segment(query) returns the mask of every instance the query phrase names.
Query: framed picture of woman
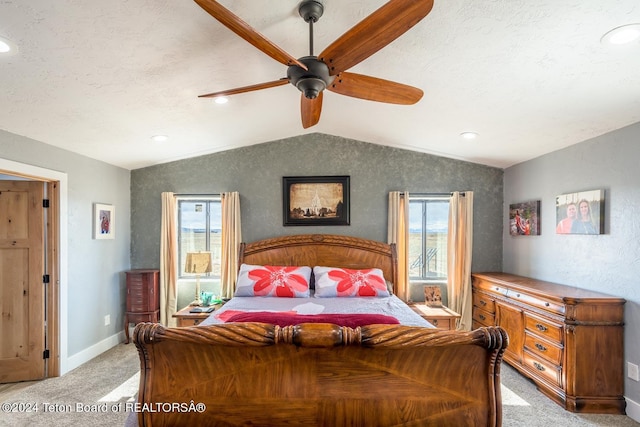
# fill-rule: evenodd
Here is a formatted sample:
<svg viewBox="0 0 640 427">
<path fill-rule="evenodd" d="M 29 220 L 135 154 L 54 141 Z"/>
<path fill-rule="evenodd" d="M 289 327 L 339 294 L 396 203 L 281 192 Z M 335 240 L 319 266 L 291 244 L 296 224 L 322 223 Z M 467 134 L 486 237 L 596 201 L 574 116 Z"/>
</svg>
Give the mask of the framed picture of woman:
<svg viewBox="0 0 640 427">
<path fill-rule="evenodd" d="M 604 209 L 605 191 L 601 189 L 564 194 L 560 195 L 556 197 L 556 234 L 604 234 Z"/>
</svg>

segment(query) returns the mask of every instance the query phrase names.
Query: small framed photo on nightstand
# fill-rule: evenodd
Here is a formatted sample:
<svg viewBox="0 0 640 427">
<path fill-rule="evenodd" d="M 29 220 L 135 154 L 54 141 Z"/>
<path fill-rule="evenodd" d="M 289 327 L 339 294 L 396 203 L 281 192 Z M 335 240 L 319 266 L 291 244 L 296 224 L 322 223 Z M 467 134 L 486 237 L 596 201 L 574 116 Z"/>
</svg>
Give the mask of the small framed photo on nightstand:
<svg viewBox="0 0 640 427">
<path fill-rule="evenodd" d="M 441 290 L 439 286 L 424 286 L 425 305 L 432 307 L 442 307 Z"/>
</svg>

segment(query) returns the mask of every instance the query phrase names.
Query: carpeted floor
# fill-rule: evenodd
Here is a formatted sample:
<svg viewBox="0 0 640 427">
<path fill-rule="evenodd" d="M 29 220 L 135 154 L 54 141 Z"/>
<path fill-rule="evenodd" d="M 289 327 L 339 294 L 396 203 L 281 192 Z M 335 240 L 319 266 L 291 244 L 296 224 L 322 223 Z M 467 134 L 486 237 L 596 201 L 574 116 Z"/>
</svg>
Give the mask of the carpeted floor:
<svg viewBox="0 0 640 427">
<path fill-rule="evenodd" d="M 127 402 L 132 402 L 138 386 L 139 361 L 135 346 L 120 344 L 62 377 L 37 382 L 21 389 L 0 394 L 0 402 L 3 406 L 3 412 L 0 416 L 0 426 L 124 426 L 128 413 Z M 536 390 L 535 386 L 507 365 L 502 364 L 503 401 L 503 426 L 546 427 L 600 426 L 605 427 L 639 427 L 640 424 L 623 415 L 581 415 L 567 412 Z M 22 403 L 22 409 L 37 407 L 38 412 L 6 412 L 6 403 L 18 410 L 17 405 Z"/>
</svg>

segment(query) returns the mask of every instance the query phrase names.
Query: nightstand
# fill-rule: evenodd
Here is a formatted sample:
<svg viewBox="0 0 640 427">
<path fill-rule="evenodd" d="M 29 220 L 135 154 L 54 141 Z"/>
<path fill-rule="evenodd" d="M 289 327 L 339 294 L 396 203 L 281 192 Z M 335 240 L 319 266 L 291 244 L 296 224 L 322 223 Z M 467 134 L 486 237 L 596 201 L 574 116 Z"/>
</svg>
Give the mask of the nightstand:
<svg viewBox="0 0 640 427">
<path fill-rule="evenodd" d="M 212 314 L 222 305 L 220 304 L 211 307 L 214 307 L 214 311 L 207 313 L 190 313 L 190 310 L 194 307 L 190 306 L 187 306 L 175 313 L 171 316 L 177 319 L 177 326 L 180 327 L 194 326 L 197 325 Z"/>
<path fill-rule="evenodd" d="M 435 326 L 436 328 L 446 330 L 455 330 L 456 326 L 456 320 L 461 317 L 461 315 L 444 306 L 438 307 L 432 307 L 428 306 L 423 303 L 412 303 L 408 305 L 418 314 Z"/>
</svg>

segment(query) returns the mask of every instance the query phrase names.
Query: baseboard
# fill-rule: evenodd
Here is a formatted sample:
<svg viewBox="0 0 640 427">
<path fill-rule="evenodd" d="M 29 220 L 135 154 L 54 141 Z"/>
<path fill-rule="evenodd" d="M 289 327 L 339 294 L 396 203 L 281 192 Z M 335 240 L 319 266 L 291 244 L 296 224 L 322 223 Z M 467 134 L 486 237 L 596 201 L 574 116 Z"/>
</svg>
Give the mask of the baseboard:
<svg viewBox="0 0 640 427">
<path fill-rule="evenodd" d="M 81 351 L 67 358 L 67 368 L 65 373 L 70 371 L 78 367 L 124 341 L 124 330 L 101 341 L 96 344 Z"/>
<path fill-rule="evenodd" d="M 632 400 L 627 397 L 625 397 L 626 403 L 626 413 L 628 417 L 632 418 L 635 422 L 640 422 L 640 403 L 636 402 Z"/>
</svg>

